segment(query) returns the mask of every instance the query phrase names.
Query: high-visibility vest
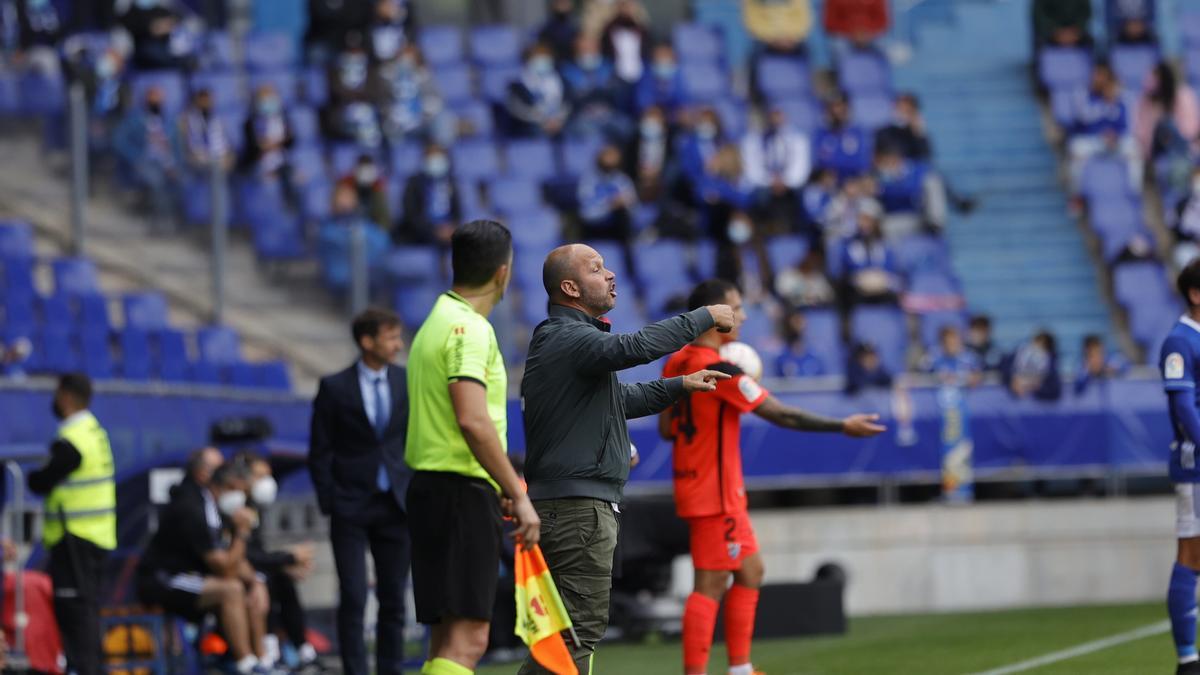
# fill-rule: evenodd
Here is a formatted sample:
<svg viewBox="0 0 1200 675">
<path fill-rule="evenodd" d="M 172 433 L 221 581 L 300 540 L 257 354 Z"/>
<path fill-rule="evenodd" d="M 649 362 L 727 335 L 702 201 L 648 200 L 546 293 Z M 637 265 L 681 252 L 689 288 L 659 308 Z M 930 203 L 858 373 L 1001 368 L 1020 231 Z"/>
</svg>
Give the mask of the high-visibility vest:
<svg viewBox="0 0 1200 675">
<path fill-rule="evenodd" d="M 44 545 L 48 548 L 61 541 L 65 530 L 102 548 L 110 551 L 116 548 L 116 496 L 113 458 L 107 433 L 90 411 L 83 411 L 59 429 L 59 438 L 68 442 L 79 452 L 81 459 L 79 467 L 51 491 L 44 503 Z"/>
</svg>

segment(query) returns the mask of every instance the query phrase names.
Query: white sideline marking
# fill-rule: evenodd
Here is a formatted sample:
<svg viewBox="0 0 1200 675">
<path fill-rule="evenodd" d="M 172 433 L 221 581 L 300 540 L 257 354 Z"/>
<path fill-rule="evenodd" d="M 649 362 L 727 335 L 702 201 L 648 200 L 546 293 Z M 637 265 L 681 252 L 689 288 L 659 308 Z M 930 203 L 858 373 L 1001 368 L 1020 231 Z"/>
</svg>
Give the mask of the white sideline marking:
<svg viewBox="0 0 1200 675">
<path fill-rule="evenodd" d="M 1170 631 L 1170 622 L 1165 620 L 1135 629 L 1068 648 L 1009 665 L 975 674 L 973 675 L 1005 675 L 1026 671 L 1046 665 L 1104 650 L 1125 643 Z"/>
</svg>

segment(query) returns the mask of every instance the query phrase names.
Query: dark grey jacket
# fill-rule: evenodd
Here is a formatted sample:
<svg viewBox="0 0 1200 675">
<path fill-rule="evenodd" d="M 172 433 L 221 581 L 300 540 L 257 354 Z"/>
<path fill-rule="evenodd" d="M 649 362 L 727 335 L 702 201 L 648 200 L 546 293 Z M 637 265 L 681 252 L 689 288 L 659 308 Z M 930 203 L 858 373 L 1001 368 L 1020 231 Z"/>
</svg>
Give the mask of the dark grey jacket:
<svg viewBox="0 0 1200 675">
<path fill-rule="evenodd" d="M 626 420 L 655 414 L 667 408 L 684 393 L 682 377 L 637 384 L 619 383 L 614 372 L 650 362 L 681 348 L 715 325 L 710 312 L 704 308 L 653 324 L 634 334 L 611 334 L 609 324 L 575 309 L 551 304 L 548 319 L 537 326 L 532 337 L 521 388 L 526 441 L 525 475 L 531 500 L 579 497 L 594 498 L 619 504 L 629 472 L 630 444 Z"/>
</svg>

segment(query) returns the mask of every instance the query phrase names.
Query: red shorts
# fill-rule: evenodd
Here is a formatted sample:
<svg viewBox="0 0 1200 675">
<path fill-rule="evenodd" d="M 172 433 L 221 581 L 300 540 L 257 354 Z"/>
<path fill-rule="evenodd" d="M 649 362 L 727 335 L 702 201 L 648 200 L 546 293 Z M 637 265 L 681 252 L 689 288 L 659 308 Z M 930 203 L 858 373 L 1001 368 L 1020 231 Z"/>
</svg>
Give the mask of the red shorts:
<svg viewBox="0 0 1200 675">
<path fill-rule="evenodd" d="M 690 546 L 694 568 L 706 570 L 737 570 L 741 568 L 743 560 L 759 550 L 758 543 L 747 511 L 687 519 L 690 531 Z"/>
</svg>

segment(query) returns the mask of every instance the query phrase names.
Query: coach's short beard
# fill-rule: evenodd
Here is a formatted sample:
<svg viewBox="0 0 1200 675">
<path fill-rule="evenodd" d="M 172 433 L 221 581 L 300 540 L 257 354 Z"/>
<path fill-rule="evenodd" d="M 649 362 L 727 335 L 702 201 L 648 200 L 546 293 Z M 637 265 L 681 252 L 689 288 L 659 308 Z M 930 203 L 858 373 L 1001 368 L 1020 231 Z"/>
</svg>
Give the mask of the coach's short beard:
<svg viewBox="0 0 1200 675">
<path fill-rule="evenodd" d="M 598 294 L 594 297 L 590 295 L 584 295 L 581 299 L 584 305 L 589 309 L 589 313 L 597 317 L 602 316 L 612 310 L 615 306 L 615 300 L 610 296 L 607 287 L 603 292 Z"/>
</svg>

